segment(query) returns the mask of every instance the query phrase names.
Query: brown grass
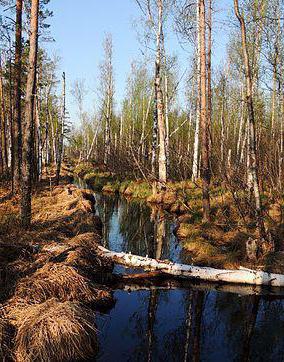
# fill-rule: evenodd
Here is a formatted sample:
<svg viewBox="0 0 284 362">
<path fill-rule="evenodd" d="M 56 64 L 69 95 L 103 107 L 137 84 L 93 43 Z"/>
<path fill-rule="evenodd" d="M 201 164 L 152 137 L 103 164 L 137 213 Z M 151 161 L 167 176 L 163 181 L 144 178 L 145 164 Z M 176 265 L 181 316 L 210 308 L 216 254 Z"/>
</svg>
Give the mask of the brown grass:
<svg viewBox="0 0 284 362">
<path fill-rule="evenodd" d="M 3 361 L 5 360 L 5 357 L 8 351 L 7 338 L 8 340 L 8 324 L 6 320 L 1 316 L 0 317 L 0 360 Z"/>
<path fill-rule="evenodd" d="M 76 269 L 70 266 L 59 263 L 59 264 L 49 263 L 30 276 L 22 280 L 18 283 L 14 294 L 16 299 L 25 300 L 26 304 L 37 303 L 41 303 L 49 299 L 54 297 L 61 301 L 83 301 L 86 303 L 96 302 L 100 298 L 101 294 L 87 278 L 79 274 Z"/>
<path fill-rule="evenodd" d="M 97 342 L 94 315 L 80 304 L 72 302 L 59 302 L 55 299 L 50 299 L 44 303 L 37 305 L 33 305 L 26 309 L 24 317 L 16 335 L 15 346 L 15 353 L 17 362 L 39 362 L 50 361 L 55 362 L 68 361 L 72 361 L 86 358 L 94 355 L 97 349 Z"/>
</svg>

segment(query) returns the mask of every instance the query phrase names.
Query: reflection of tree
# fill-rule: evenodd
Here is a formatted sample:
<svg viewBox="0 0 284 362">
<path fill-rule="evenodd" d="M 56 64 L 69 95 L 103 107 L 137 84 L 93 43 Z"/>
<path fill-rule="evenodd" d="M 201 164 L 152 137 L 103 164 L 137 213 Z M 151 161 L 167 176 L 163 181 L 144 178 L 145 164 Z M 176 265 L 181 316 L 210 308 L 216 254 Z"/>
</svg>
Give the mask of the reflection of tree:
<svg viewBox="0 0 284 362">
<path fill-rule="evenodd" d="M 263 298 L 259 304 L 256 322 L 250 346 L 250 359 L 256 360 L 273 361 L 284 361 L 284 341 L 283 337 L 284 331 L 284 307 L 283 300 L 267 301 Z"/>
<path fill-rule="evenodd" d="M 260 301 L 260 297 L 258 296 L 253 296 L 249 302 L 251 304 L 249 312 L 245 321 L 245 328 L 244 335 L 243 350 L 242 354 L 241 361 L 246 362 L 250 360 L 250 355 L 251 343 L 257 318 L 259 307 Z"/>
<path fill-rule="evenodd" d="M 201 333 L 202 317 L 204 301 L 204 292 L 198 291 L 193 291 L 194 295 L 193 297 L 195 306 L 194 307 L 194 323 L 193 321 L 194 329 L 193 346 L 192 361 L 196 362 L 200 362 L 200 357 Z"/>
<path fill-rule="evenodd" d="M 182 302 L 183 318 L 182 322 L 178 321 L 172 325 L 165 335 L 161 343 L 157 344 L 163 329 L 158 323 L 157 314 L 161 312 L 161 305 L 167 305 L 167 313 L 171 313 L 172 308 L 169 303 L 171 291 L 163 293 L 153 289 L 150 293 L 142 293 L 146 299 L 147 307 L 142 313 L 133 313 L 132 320 L 129 319 L 128 333 L 137 339 L 137 345 L 132 352 L 134 356 L 147 358 L 148 361 L 155 359 L 159 349 L 163 354 L 167 354 L 169 360 L 188 361 L 200 361 L 201 356 L 216 352 L 216 348 L 220 348 L 222 353 L 228 358 L 246 361 L 250 359 L 263 360 L 281 360 L 283 353 L 283 337 L 284 323 L 283 316 L 284 307 L 283 302 L 279 301 L 270 302 L 255 296 L 241 297 L 233 294 L 209 292 L 205 302 L 204 292 L 196 291 L 188 291 L 187 296 Z M 105 242 L 109 240 L 110 229 L 118 230 L 118 237 L 123 250 L 130 251 L 134 254 L 147 255 L 154 258 L 168 258 L 170 251 L 170 232 L 169 223 L 161 210 L 157 209 L 151 209 L 146 205 L 136 202 L 132 202 L 102 195 L 97 198 L 97 209 L 104 223 L 104 238 Z"/>
<path fill-rule="evenodd" d="M 163 247 L 166 240 L 166 227 L 165 216 L 160 212 L 157 213 L 156 221 L 155 225 L 156 225 L 155 229 L 156 243 L 156 256 L 155 254 L 156 259 L 161 259 L 162 255 Z"/>
<path fill-rule="evenodd" d="M 155 339 L 154 330 L 154 326 L 155 326 L 158 297 L 158 292 L 157 290 L 154 290 L 150 291 L 148 310 L 148 328 L 147 332 L 148 342 L 148 347 L 147 360 L 148 362 L 152 361 L 153 351 Z"/>
<path fill-rule="evenodd" d="M 178 325 L 174 323 L 172 330 L 166 335 L 165 339 L 164 350 L 167 355 L 170 356 L 169 360 L 184 361 L 200 361 L 201 342 L 202 320 L 204 305 L 205 294 L 201 291 L 191 290 L 186 293 L 186 298 L 182 300 L 183 314 L 183 323 Z"/>
<path fill-rule="evenodd" d="M 122 199 L 119 217 L 119 229 L 120 233 L 123 238 L 124 242 L 124 250 L 130 251 L 134 254 L 143 255 L 150 255 L 154 248 L 153 244 L 154 236 L 154 226 L 150 219 L 150 212 L 149 208 L 140 203 L 136 202 L 131 202 L 129 203 Z"/>
<path fill-rule="evenodd" d="M 117 213 L 119 202 L 118 197 L 104 195 L 102 194 L 96 196 L 96 208 L 99 215 L 102 221 L 103 225 L 102 233 L 103 241 L 103 245 L 108 248 L 109 246 L 109 235 L 111 224 L 111 220 L 113 215 L 116 210 Z"/>
<path fill-rule="evenodd" d="M 189 357 L 189 350 L 191 335 L 192 316 L 192 305 L 193 299 L 192 292 L 189 292 L 189 301 L 187 309 L 186 318 L 186 335 L 184 353 L 184 362 L 187 362 Z"/>
</svg>

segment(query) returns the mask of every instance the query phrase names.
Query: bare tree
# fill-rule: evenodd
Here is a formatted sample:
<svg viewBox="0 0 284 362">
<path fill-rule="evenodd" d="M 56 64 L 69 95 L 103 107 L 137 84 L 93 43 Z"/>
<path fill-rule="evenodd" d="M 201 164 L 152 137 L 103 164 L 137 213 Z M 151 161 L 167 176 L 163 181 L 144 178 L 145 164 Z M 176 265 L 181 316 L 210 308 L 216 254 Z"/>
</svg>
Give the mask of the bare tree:
<svg viewBox="0 0 284 362">
<path fill-rule="evenodd" d="M 202 162 L 201 173 L 202 181 L 203 203 L 203 221 L 206 222 L 210 220 L 210 197 L 209 193 L 210 181 L 210 165 L 209 134 L 209 127 L 210 127 L 207 109 L 207 88 L 206 65 L 206 27 L 205 4 L 205 0 L 199 0 L 200 25 L 199 23 L 200 31 L 200 88 L 201 92 L 200 107 L 201 111 L 200 116 L 200 126 L 202 135 L 201 150 L 201 158 Z"/>
<path fill-rule="evenodd" d="M 22 58 L 22 16 L 23 0 L 16 0 L 16 21 L 15 44 L 15 63 L 14 86 L 14 109 L 13 130 L 12 134 L 14 139 L 12 140 L 13 146 L 12 165 L 13 171 L 13 187 L 15 191 L 19 191 L 21 178 L 21 171 L 22 149 L 22 136 L 21 113 L 21 94 Z"/>
<path fill-rule="evenodd" d="M 101 65 L 100 69 L 101 85 L 100 84 L 102 95 L 102 103 L 101 107 L 102 119 L 104 122 L 104 157 L 103 155 L 104 164 L 107 165 L 110 159 L 111 151 L 111 126 L 113 117 L 114 97 L 114 85 L 113 62 L 113 43 L 111 34 L 107 34 L 103 44 L 104 52 L 104 59 Z"/>
<path fill-rule="evenodd" d="M 29 49 L 29 62 L 26 88 L 25 111 L 25 115 L 23 131 L 23 151 L 22 174 L 22 183 L 21 206 L 21 219 L 23 227 L 29 227 L 31 222 L 31 205 L 32 183 L 33 161 L 33 136 L 34 114 L 35 106 L 36 84 L 37 55 L 38 53 L 38 26 L 39 4 L 39 0 L 32 0 L 31 5 L 30 26 Z"/>
<path fill-rule="evenodd" d="M 64 150 L 64 133 L 65 129 L 66 111 L 66 79 L 65 72 L 63 72 L 62 77 L 62 106 L 60 118 L 60 122 L 57 130 L 58 138 L 58 143 L 56 155 L 56 184 L 58 185 L 59 183 L 61 166 L 63 158 Z"/>
<path fill-rule="evenodd" d="M 234 4 L 235 14 L 240 24 L 241 29 L 242 41 L 242 48 L 246 82 L 246 101 L 248 114 L 249 128 L 249 161 L 248 170 L 249 178 L 252 182 L 252 192 L 254 196 L 255 204 L 255 209 L 259 236 L 265 238 L 266 236 L 265 228 L 263 218 L 263 214 L 260 193 L 259 180 L 256 144 L 256 139 L 255 120 L 253 98 L 253 88 L 251 68 L 249 57 L 247 42 L 246 24 L 244 18 L 241 14 L 239 8 L 239 4 L 238 0 L 234 0 Z"/>
<path fill-rule="evenodd" d="M 166 132 L 164 116 L 164 105 L 163 94 L 161 84 L 161 62 L 163 43 L 163 0 L 157 0 L 158 12 L 158 19 L 156 35 L 156 49 L 155 72 L 155 97 L 157 112 L 157 117 L 159 140 L 159 152 L 158 171 L 159 183 L 165 183 L 167 180 L 167 171 L 166 148 Z"/>
</svg>

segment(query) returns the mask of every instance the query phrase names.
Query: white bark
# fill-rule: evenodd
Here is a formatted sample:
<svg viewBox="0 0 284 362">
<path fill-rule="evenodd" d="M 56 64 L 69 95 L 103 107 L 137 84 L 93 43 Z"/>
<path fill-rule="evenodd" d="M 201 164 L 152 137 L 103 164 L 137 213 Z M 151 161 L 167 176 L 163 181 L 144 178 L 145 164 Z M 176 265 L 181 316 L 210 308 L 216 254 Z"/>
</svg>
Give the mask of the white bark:
<svg viewBox="0 0 284 362">
<path fill-rule="evenodd" d="M 102 246 L 98 246 L 99 253 L 104 257 L 110 258 L 115 262 L 129 267 L 140 268 L 147 270 L 161 271 L 163 273 L 177 277 L 197 279 L 213 282 L 218 282 L 238 284 L 263 285 L 275 287 L 284 287 L 284 275 L 265 272 L 260 270 L 253 270 L 240 267 L 240 270 L 234 270 L 216 269 L 208 267 L 201 267 L 175 263 L 129 254 L 121 252 L 114 252 L 107 249 Z"/>
</svg>

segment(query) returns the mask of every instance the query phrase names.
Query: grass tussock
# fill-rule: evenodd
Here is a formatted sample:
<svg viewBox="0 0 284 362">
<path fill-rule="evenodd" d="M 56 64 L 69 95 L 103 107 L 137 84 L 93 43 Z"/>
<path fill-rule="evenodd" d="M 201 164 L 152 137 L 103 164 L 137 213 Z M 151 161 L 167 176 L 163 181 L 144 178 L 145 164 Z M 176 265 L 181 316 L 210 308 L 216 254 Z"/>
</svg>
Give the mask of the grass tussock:
<svg viewBox="0 0 284 362">
<path fill-rule="evenodd" d="M 96 334 L 91 307 L 103 309 L 112 306 L 114 301 L 112 294 L 100 278 L 94 278 L 106 270 L 112 270 L 113 264 L 100 260 L 96 253 L 96 246 L 100 241 L 102 225 L 100 220 L 95 214 L 95 198 L 90 190 L 79 190 L 74 186 L 69 184 L 70 179 L 66 178 L 61 186 L 53 186 L 48 179 L 43 179 L 33 194 L 32 215 L 32 227 L 28 230 L 23 230 L 15 216 L 19 214 L 19 201 L 17 197 L 12 197 L 0 203 L 0 270 L 5 270 L 5 284 L 3 288 L 5 299 L 3 310 L 9 326 L 15 331 L 16 339 L 11 339 L 11 348 L 8 354 L 9 359 L 15 357 L 19 361 L 72 361 L 94 355 L 96 344 Z M 4 320 L 0 318 L 0 361 L 6 351 L 5 332 L 6 328 Z"/>
<path fill-rule="evenodd" d="M 88 303 L 96 302 L 100 298 L 101 294 L 99 290 L 97 290 L 87 278 L 78 273 L 76 269 L 70 266 L 59 263 L 57 264 L 49 263 L 34 273 L 18 283 L 14 294 L 16 299 L 24 300 L 28 304 L 37 303 L 41 303 L 49 299 L 54 297 L 61 301 L 72 301 L 76 300 Z"/>
<path fill-rule="evenodd" d="M 0 317 L 0 359 L 1 361 L 5 361 L 5 358 L 8 352 L 8 344 L 9 334 L 8 329 L 9 331 L 9 325 L 6 319 L 4 319 L 1 315 Z"/>
<path fill-rule="evenodd" d="M 97 349 L 97 341 L 94 314 L 80 304 L 72 302 L 59 302 L 55 299 L 50 299 L 44 303 L 27 308 L 21 324 L 18 330 L 15 341 L 15 354 L 18 362 L 35 362 L 50 361 L 54 362 L 69 361 L 73 361 L 86 358 L 94 355 Z"/>
</svg>

